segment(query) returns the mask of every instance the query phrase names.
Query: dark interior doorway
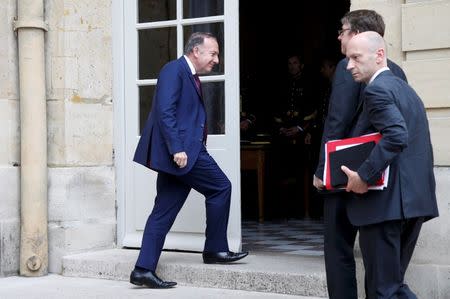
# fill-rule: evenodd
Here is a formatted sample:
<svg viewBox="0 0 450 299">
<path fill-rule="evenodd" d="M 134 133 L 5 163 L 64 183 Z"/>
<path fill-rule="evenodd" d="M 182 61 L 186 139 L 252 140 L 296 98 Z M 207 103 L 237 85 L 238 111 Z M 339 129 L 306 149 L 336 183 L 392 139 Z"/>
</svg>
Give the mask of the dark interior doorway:
<svg viewBox="0 0 450 299">
<path fill-rule="evenodd" d="M 275 4 L 268 2 L 267 6 L 259 2 L 240 0 L 240 79 L 242 111 L 249 110 L 256 116 L 255 127 L 251 137 L 241 135 L 241 139 L 249 139 L 260 141 L 270 137 L 273 107 L 279 99 L 279 89 L 280 81 L 287 76 L 287 58 L 289 54 L 296 53 L 301 55 L 313 82 L 320 88 L 320 62 L 325 57 L 330 57 L 338 61 L 343 57 L 340 51 L 340 44 L 337 38 L 337 30 L 341 28 L 340 18 L 350 9 L 350 0 L 287 1 L 279 1 Z M 243 220 L 258 220 L 258 203 L 256 174 L 251 171 L 241 171 L 242 212 Z M 271 163 L 274 159 L 267 159 L 264 210 L 264 218 L 268 220 L 291 217 L 284 212 L 290 207 L 281 208 L 282 204 L 278 190 L 274 187 L 275 179 L 271 177 Z M 310 205 L 308 215 L 319 219 L 323 213 L 320 206 Z M 303 218 L 303 213 L 294 218 Z M 316 196 L 311 192 L 310 197 Z"/>
</svg>

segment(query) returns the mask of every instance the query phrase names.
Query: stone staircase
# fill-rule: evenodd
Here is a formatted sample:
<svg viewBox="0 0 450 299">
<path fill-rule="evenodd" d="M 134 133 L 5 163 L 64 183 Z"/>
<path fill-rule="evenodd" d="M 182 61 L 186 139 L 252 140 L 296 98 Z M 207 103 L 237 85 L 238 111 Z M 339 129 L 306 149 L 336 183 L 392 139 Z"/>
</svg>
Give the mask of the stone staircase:
<svg viewBox="0 0 450 299">
<path fill-rule="evenodd" d="M 201 287 L 230 289 L 307 296 L 311 298 L 327 298 L 325 271 L 322 257 L 308 257 L 273 254 L 252 253 L 242 261 L 226 265 L 211 265 L 203 264 L 201 254 L 197 253 L 173 252 L 163 251 L 157 271 L 161 278 L 176 281 L 181 285 Z M 63 257 L 62 272 L 63 276 L 98 278 L 127 281 L 138 255 L 138 250 L 128 249 L 112 249 L 79 254 Z"/>
</svg>

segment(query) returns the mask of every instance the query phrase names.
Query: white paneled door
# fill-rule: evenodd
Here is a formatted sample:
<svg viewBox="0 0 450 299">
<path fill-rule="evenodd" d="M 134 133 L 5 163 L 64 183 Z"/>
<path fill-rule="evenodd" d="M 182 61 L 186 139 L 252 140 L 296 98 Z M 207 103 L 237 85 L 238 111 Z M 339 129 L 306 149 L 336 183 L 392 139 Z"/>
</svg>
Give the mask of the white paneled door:
<svg viewBox="0 0 450 299">
<path fill-rule="evenodd" d="M 239 250 L 241 245 L 239 129 L 239 24 L 238 0 L 143 0 L 129 1 L 121 0 L 120 4 L 116 4 L 116 9 L 122 9 L 123 26 L 122 51 L 116 49 L 115 57 L 119 56 L 115 69 L 123 71 L 122 105 L 118 106 L 123 112 L 122 146 L 123 152 L 119 161 L 124 168 L 117 171 L 123 192 L 119 193 L 119 225 L 118 244 L 127 247 L 140 247 L 144 227 L 148 216 L 152 209 L 156 192 L 156 173 L 133 162 L 133 156 L 142 129 L 149 112 L 160 68 L 169 61 L 182 56 L 185 42 L 191 33 L 197 31 L 210 31 L 218 37 L 221 53 L 220 57 L 221 63 L 211 74 L 201 77 L 204 97 L 208 115 L 208 150 L 228 176 L 233 186 L 228 235 L 230 250 Z M 202 251 L 204 242 L 204 232 L 206 223 L 204 197 L 192 190 L 166 240 L 165 249 Z"/>
</svg>

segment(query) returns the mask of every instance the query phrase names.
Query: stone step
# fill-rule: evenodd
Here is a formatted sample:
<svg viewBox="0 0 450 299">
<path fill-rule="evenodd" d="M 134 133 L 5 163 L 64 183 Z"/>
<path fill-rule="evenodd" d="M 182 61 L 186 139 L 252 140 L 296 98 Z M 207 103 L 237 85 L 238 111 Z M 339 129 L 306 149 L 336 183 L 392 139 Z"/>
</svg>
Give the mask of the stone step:
<svg viewBox="0 0 450 299">
<path fill-rule="evenodd" d="M 252 253 L 244 259 L 238 262 L 226 265 L 211 265 L 203 264 L 201 254 L 197 253 L 173 252 L 163 251 L 157 271 L 161 278 L 176 281 L 181 285 L 201 287 L 230 289 L 307 296 L 311 298 L 327 297 L 325 271 L 322 257 L 308 257 L 273 254 Z M 62 272 L 63 276 L 99 278 L 127 281 L 138 255 L 138 250 L 128 249 L 111 249 L 107 250 L 85 253 L 67 256 L 63 257 Z"/>
</svg>

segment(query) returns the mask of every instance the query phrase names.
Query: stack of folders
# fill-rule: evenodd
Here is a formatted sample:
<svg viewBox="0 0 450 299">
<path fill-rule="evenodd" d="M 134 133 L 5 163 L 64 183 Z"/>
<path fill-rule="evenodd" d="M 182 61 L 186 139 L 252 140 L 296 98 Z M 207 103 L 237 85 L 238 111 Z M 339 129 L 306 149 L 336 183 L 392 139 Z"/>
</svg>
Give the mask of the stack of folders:
<svg viewBox="0 0 450 299">
<path fill-rule="evenodd" d="M 345 189 L 348 181 L 347 175 L 341 170 L 341 166 L 344 165 L 355 172 L 368 157 L 372 150 L 382 137 L 380 133 L 374 133 L 365 135 L 357 137 L 350 138 L 328 141 L 325 145 L 324 183 L 326 190 L 334 190 Z M 382 190 L 387 187 L 389 175 L 389 165 L 375 184 L 369 186 L 369 190 Z"/>
</svg>

